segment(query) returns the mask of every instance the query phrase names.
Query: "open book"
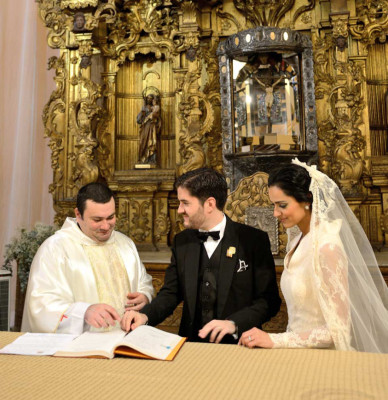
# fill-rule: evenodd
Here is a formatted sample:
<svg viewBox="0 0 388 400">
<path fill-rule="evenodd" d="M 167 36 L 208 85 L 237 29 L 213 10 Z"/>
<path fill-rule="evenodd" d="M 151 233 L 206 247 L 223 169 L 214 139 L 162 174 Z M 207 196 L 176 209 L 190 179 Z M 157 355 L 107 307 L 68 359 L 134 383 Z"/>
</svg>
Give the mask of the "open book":
<svg viewBox="0 0 388 400">
<path fill-rule="evenodd" d="M 79 336 L 60 350 L 55 353 L 54 356 L 63 357 L 84 357 L 107 358 L 113 358 L 115 354 L 123 355 L 132 357 L 165 360 L 172 360 L 184 343 L 186 339 L 175 334 L 169 333 L 147 325 L 143 325 L 128 333 L 119 329 L 108 332 L 86 332 Z"/>
</svg>

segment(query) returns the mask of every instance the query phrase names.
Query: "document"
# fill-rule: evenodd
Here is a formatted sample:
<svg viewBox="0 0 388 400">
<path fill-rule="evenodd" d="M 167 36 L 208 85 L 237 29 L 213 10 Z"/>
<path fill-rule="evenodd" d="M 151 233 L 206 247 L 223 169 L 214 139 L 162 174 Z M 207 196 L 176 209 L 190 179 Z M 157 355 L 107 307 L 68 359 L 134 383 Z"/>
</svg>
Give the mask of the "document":
<svg viewBox="0 0 388 400">
<path fill-rule="evenodd" d="M 75 339 L 79 335 L 61 334 L 30 333 L 26 333 L 18 338 L 10 344 L 0 350 L 0 354 L 34 355 L 37 356 L 52 355 Z"/>
<path fill-rule="evenodd" d="M 86 332 L 79 336 L 65 347 L 55 353 L 54 356 L 61 357 L 79 357 L 112 358 L 117 354 L 133 357 L 163 360 L 171 361 L 187 339 L 175 334 L 169 333 L 147 325 L 143 325 L 128 333 L 119 329 L 108 332 Z"/>
</svg>

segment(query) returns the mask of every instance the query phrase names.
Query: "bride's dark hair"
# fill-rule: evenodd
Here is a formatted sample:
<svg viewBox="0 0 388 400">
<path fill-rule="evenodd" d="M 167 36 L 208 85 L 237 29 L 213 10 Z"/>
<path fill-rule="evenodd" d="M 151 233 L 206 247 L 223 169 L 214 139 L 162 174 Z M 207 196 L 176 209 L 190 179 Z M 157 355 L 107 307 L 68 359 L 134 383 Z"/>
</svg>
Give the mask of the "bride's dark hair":
<svg viewBox="0 0 388 400">
<path fill-rule="evenodd" d="M 313 200 L 313 196 L 309 189 L 311 181 L 311 177 L 305 168 L 299 166 L 294 164 L 291 164 L 287 166 L 278 168 L 269 174 L 268 187 L 275 186 L 279 188 L 288 196 L 294 197 L 299 203 L 304 202 L 312 204 Z"/>
</svg>

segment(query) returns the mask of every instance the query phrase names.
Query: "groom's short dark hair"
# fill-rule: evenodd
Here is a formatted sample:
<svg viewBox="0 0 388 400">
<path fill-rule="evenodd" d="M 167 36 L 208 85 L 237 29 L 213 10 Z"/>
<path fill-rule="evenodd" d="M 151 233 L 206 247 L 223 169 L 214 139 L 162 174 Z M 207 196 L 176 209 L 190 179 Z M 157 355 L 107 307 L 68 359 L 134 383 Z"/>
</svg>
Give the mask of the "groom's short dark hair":
<svg viewBox="0 0 388 400">
<path fill-rule="evenodd" d="M 187 189 L 191 196 L 197 197 L 201 201 L 202 205 L 209 197 L 215 197 L 217 208 L 222 211 L 225 205 L 227 197 L 227 184 L 224 176 L 220 173 L 210 168 L 204 167 L 193 170 L 186 173 L 177 178 L 175 186 Z"/>
</svg>

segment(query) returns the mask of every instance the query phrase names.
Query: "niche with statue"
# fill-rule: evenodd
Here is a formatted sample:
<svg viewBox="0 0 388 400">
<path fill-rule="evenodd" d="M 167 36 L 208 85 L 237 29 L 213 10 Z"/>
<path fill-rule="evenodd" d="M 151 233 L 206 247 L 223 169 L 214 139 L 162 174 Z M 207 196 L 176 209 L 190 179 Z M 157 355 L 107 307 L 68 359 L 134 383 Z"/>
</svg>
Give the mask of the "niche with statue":
<svg viewBox="0 0 388 400">
<path fill-rule="evenodd" d="M 302 160 L 316 162 L 317 152 L 317 128 L 316 121 L 313 70 L 312 45 L 310 39 L 299 32 L 288 29 L 261 26 L 232 35 L 219 45 L 218 49 L 221 90 L 221 107 L 223 142 L 224 170 L 229 180 L 231 189 L 235 188 L 241 179 L 258 171 L 268 172 L 276 165 L 289 162 L 296 156 Z"/>
</svg>

